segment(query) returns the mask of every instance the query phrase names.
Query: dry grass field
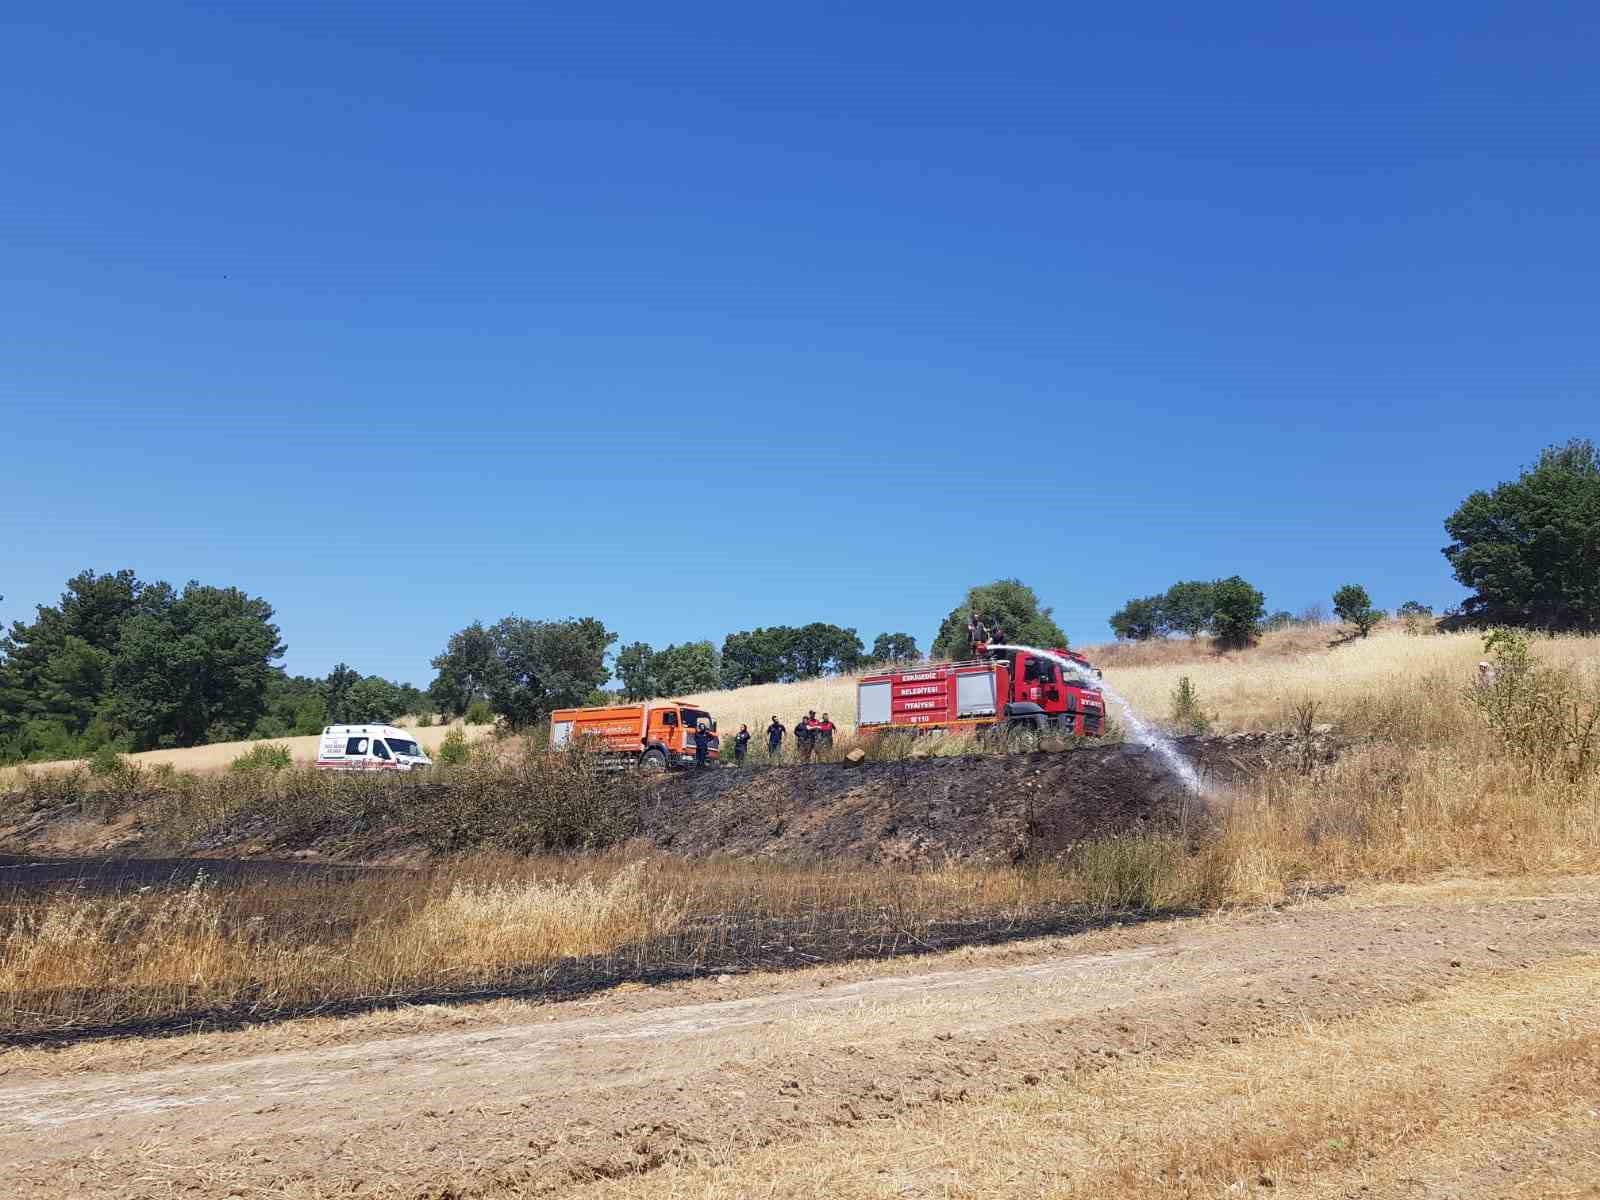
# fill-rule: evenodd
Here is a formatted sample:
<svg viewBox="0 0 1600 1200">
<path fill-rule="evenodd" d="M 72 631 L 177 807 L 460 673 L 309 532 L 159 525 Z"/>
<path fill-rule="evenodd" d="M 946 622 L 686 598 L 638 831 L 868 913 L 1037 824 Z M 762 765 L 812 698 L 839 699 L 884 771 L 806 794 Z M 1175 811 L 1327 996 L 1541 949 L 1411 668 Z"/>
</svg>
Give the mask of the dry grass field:
<svg viewBox="0 0 1600 1200">
<path fill-rule="evenodd" d="M 247 740 L 213 743 L 189 748 L 148 751 L 125 756 L 131 763 L 150 768 L 169 766 L 178 771 L 197 773 L 225 770 L 236 758 L 264 742 Z M 466 725 L 460 721 L 420 728 L 413 721 L 401 720 L 398 726 L 412 732 L 420 744 L 431 754 L 452 728 L 459 728 L 470 742 L 492 734 L 492 725 Z M 0 768 L 0 788 L 21 771 L 67 772 L 85 767 L 87 760 L 73 759 L 26 764 L 22 767 Z M 314 763 L 318 753 L 319 737 L 309 736 L 267 739 L 271 744 L 286 746 L 296 763 Z"/>
<path fill-rule="evenodd" d="M 1366 638 L 1342 643 L 1337 625 L 1297 627 L 1265 633 L 1257 645 L 1242 651 L 1217 652 L 1208 640 L 1169 639 L 1139 644 L 1092 645 L 1080 648 L 1104 673 L 1104 680 L 1128 698 L 1141 715 L 1159 722 L 1167 718 L 1178 679 L 1188 675 L 1219 731 L 1291 727 L 1296 706 L 1309 697 L 1322 705 L 1320 720 L 1363 720 L 1360 709 L 1394 692 L 1409 694 L 1419 676 L 1437 677 L 1443 686 L 1467 686 L 1484 652 L 1480 633 L 1409 635 L 1391 621 Z M 682 697 L 713 712 L 724 735 L 746 723 L 759 739 L 774 713 L 790 728 L 805 711 L 829 712 L 843 731 L 854 730 L 856 676 L 843 676 L 786 684 L 759 685 Z M 1548 661 L 1600 672 L 1600 640 L 1573 638 L 1544 641 L 1540 654 Z"/>
</svg>

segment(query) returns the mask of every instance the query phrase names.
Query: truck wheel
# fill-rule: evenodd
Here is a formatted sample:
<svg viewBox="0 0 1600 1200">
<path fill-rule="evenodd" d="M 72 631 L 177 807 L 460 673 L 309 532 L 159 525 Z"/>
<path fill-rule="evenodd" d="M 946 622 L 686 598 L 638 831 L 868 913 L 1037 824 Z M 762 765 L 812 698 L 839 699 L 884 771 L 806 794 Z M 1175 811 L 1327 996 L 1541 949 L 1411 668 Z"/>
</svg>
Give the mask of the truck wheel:
<svg viewBox="0 0 1600 1200">
<path fill-rule="evenodd" d="M 656 749 L 651 749 L 643 754 L 639 761 L 639 770 L 647 772 L 664 772 L 667 768 L 667 762 L 662 752 Z"/>
</svg>

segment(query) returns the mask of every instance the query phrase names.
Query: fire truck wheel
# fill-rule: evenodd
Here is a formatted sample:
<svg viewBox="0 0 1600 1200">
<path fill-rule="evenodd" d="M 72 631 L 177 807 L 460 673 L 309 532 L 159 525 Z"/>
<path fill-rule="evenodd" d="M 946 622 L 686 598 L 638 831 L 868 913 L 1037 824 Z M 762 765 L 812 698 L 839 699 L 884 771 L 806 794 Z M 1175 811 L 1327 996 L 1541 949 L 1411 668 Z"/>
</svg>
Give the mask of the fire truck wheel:
<svg viewBox="0 0 1600 1200">
<path fill-rule="evenodd" d="M 648 772 L 659 772 L 667 770 L 666 758 L 658 749 L 651 749 L 643 754 L 639 762 L 639 769 Z"/>
</svg>

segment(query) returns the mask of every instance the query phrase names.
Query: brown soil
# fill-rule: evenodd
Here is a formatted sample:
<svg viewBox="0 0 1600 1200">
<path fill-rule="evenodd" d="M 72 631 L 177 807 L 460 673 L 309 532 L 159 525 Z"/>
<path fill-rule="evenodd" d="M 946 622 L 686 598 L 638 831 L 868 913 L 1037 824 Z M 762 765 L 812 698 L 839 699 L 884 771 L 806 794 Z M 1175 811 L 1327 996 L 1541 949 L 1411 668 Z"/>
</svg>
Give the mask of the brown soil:
<svg viewBox="0 0 1600 1200">
<path fill-rule="evenodd" d="M 711 1163 L 821 1127 L 859 1123 L 1073 1077 L 1131 1056 L 1184 1052 L 1282 1029 L 1286 1022 L 1342 1016 L 1419 999 L 1464 979 L 1600 950 L 1600 899 L 1587 895 L 1471 906 L 1387 907 L 1353 911 L 1329 904 L 1134 931 L 1123 946 L 1101 934 L 1093 952 L 1063 952 L 1060 943 L 981 967 L 927 969 L 835 983 L 816 977 L 706 983 L 671 1007 L 640 1007 L 629 997 L 593 1005 L 584 1016 L 554 1007 L 544 1019 L 324 1046 L 131 1070 L 114 1065 L 54 1079 L 38 1072 L 39 1051 L 9 1075 L 0 1057 L 0 1149 L 14 1193 L 22 1196 L 228 1194 L 448 1196 L 557 1193 L 589 1180 L 634 1174 L 686 1157 Z"/>
</svg>

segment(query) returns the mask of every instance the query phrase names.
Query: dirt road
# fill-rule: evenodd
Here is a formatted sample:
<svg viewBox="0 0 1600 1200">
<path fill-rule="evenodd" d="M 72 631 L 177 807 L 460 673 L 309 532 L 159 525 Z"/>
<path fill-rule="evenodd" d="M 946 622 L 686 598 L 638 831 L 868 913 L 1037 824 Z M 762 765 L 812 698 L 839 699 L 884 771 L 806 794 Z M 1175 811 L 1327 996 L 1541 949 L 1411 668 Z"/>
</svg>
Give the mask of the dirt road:
<svg viewBox="0 0 1600 1200">
<path fill-rule="evenodd" d="M 1242 1041 L 1300 1018 L 1332 1018 L 1411 1003 L 1488 974 L 1600 952 L 1600 894 L 1592 889 L 1542 899 L 1346 908 L 1335 904 L 1130 930 L 1082 953 L 1068 941 L 913 965 L 872 978 L 833 971 L 696 984 L 649 997 L 619 996 L 587 1007 L 553 1006 L 517 1023 L 357 1040 L 274 1053 L 249 1053 L 250 1039 L 194 1038 L 158 1069 L 126 1069 L 113 1053 L 102 1068 L 61 1075 L 39 1052 L 0 1058 L 0 1157 L 16 1195 L 322 1194 L 408 1196 L 544 1194 L 684 1160 L 716 1162 L 823 1127 L 844 1126 L 1072 1077 L 1134 1056 L 1171 1054 Z"/>
</svg>

